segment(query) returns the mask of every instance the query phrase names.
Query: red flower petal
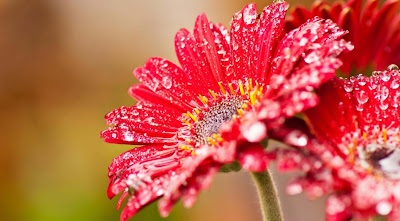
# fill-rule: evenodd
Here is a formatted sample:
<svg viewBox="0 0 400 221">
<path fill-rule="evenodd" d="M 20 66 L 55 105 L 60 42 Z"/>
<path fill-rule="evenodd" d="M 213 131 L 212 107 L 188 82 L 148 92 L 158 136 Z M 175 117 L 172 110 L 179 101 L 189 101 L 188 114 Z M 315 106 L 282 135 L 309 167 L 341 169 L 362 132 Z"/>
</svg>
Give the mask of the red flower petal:
<svg viewBox="0 0 400 221">
<path fill-rule="evenodd" d="M 351 200 L 349 196 L 347 195 L 343 195 L 335 196 L 335 195 L 329 197 L 326 202 L 326 206 L 325 210 L 326 214 L 326 220 L 329 221 L 333 221 L 348 220 L 352 218 L 351 209 Z"/>
<path fill-rule="evenodd" d="M 182 109 L 181 105 L 176 105 L 172 104 L 167 100 L 163 98 L 156 94 L 145 86 L 141 84 L 137 84 L 130 87 L 128 91 L 129 95 L 138 100 L 141 101 L 167 107 L 173 109 L 175 109 L 182 112 L 185 112 L 185 109 Z"/>
<path fill-rule="evenodd" d="M 231 48 L 232 52 L 231 67 L 234 69 L 228 73 L 228 82 L 235 80 L 243 79 L 252 77 L 256 75 L 255 69 L 257 61 L 255 59 L 257 55 L 257 50 L 254 48 L 257 47 L 258 31 L 257 13 L 256 4 L 248 4 L 239 12 L 235 14 L 233 19 L 231 23 Z"/>
<path fill-rule="evenodd" d="M 110 125 L 128 124 L 132 130 L 143 132 L 154 133 L 175 133 L 178 128 L 182 126 L 182 123 L 178 120 L 182 114 L 174 109 L 168 108 L 163 106 L 147 104 L 143 102 L 139 102 L 139 104 L 131 107 L 122 107 L 114 110 L 110 112 L 106 115 L 107 124 Z"/>
<path fill-rule="evenodd" d="M 299 59 L 310 47 L 312 45 L 317 48 L 323 45 L 325 42 L 334 40 L 344 35 L 346 32 L 340 29 L 332 22 L 328 20 L 326 21 L 318 18 L 314 18 L 298 28 L 287 34 L 282 40 L 277 50 L 275 63 L 272 72 L 273 70 L 271 81 L 278 85 L 282 84 L 285 77 L 290 74 L 293 69 L 294 65 L 298 62 Z"/>
<path fill-rule="evenodd" d="M 260 19 L 260 26 L 258 31 L 259 35 L 259 49 L 257 61 L 257 73 L 258 79 L 255 79 L 259 82 L 264 82 L 260 79 L 265 79 L 270 77 L 269 75 L 272 62 L 273 55 L 278 44 L 283 34 L 283 28 L 285 15 L 288 7 L 288 3 L 281 3 L 277 4 L 270 5 L 264 8 L 263 12 Z"/>
<path fill-rule="evenodd" d="M 213 75 L 210 65 L 201 47 L 200 43 L 196 41 L 192 35 L 186 29 L 182 29 L 177 32 L 175 39 L 175 47 L 177 56 L 179 61 L 182 66 L 183 70 L 188 78 L 193 87 L 197 88 L 203 94 L 208 93 L 208 88 L 215 91 L 219 90 L 216 80 Z"/>
<path fill-rule="evenodd" d="M 108 196 L 111 198 L 123 190 L 130 185 L 140 186 L 144 184 L 160 174 L 166 173 L 171 169 L 177 167 L 179 163 L 179 159 L 176 155 L 176 148 L 166 147 L 163 145 L 148 145 L 146 146 L 138 147 L 128 151 L 115 158 L 109 168 L 109 174 L 108 172 L 109 179 Z"/>
<path fill-rule="evenodd" d="M 265 171 L 267 167 L 269 162 L 269 158 L 268 156 L 261 145 L 257 143 L 247 143 L 249 144 L 244 144 L 241 149 L 239 149 L 238 153 L 238 157 L 237 157 L 239 162 L 243 168 L 249 171 L 256 172 L 260 172 Z"/>
<path fill-rule="evenodd" d="M 135 69 L 133 73 L 135 77 L 155 93 L 169 101 L 173 104 L 179 106 L 183 109 L 190 110 L 200 105 L 200 101 L 196 102 L 193 98 L 193 96 L 198 96 L 199 91 L 186 83 L 190 80 L 188 80 L 184 73 L 181 69 L 171 62 L 167 60 L 160 58 L 150 58 L 145 64 L 143 68 L 139 68 Z"/>
<path fill-rule="evenodd" d="M 222 82 L 224 78 L 224 73 L 222 68 L 215 41 L 216 40 L 210 27 L 210 24 L 205 14 L 202 14 L 197 17 L 195 24 L 194 32 L 194 36 L 204 52 L 210 66 L 214 79 L 218 82 Z"/>
<path fill-rule="evenodd" d="M 156 133 L 156 134 L 145 133 L 133 130 L 128 124 L 121 124 L 115 127 L 111 127 L 108 129 L 101 132 L 101 136 L 104 140 L 104 141 L 109 143 L 128 144 L 141 144 L 156 143 L 160 143 L 169 142 L 168 138 L 172 137 L 172 135 Z"/>
</svg>

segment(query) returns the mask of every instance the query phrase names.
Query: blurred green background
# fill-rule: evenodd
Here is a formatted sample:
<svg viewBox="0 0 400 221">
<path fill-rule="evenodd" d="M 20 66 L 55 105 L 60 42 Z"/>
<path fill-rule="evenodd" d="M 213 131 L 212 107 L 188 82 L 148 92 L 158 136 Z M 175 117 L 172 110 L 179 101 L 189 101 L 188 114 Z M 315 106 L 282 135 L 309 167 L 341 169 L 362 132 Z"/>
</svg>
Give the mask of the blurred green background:
<svg viewBox="0 0 400 221">
<path fill-rule="evenodd" d="M 1 175 L 0 220 L 32 220 L 36 221 L 57 220 L 118 220 L 120 212 L 115 210 L 116 199 L 110 201 L 106 196 L 107 178 L 107 168 L 113 158 L 131 147 L 124 145 L 105 144 L 99 136 L 100 131 L 106 128 L 104 114 L 122 105 L 129 106 L 136 102 L 126 94 L 129 86 L 137 82 L 131 74 L 134 68 L 140 66 L 151 56 L 164 57 L 176 62 L 173 39 L 176 31 L 183 27 L 191 30 L 198 13 L 206 12 L 209 19 L 228 25 L 233 13 L 251 1 L 231 0 L 214 1 L 210 0 L 121 0 L 117 1 L 99 0 L 0 0 L 0 114 L 2 120 L 0 161 Z M 248 174 L 244 172 L 217 175 L 210 190 L 201 194 L 193 209 L 185 209 L 179 203 L 167 219 L 160 219 L 155 203 L 146 208 L 131 220 L 203 220 L 213 221 L 222 220 L 261 220 L 255 190 Z M 288 181 L 289 175 L 279 175 L 278 180 L 286 220 L 295 221 L 323 220 L 323 201 L 308 202 L 305 196 L 287 197 L 284 193 L 284 184 Z M 291 5 L 300 4 L 311 5 L 311 1 L 290 1 Z M 260 10 L 272 1 L 257 1 Z"/>
</svg>

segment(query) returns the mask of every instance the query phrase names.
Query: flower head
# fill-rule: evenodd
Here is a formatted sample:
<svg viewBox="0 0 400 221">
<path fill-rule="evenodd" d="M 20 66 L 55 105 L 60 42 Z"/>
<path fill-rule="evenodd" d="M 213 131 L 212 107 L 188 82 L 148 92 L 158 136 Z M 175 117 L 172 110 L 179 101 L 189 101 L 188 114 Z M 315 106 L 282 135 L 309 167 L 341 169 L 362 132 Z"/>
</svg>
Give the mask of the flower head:
<svg viewBox="0 0 400 221">
<path fill-rule="evenodd" d="M 300 177 L 287 187 L 288 192 L 294 194 L 305 190 L 313 197 L 321 196 L 326 193 L 330 193 L 326 207 L 327 220 L 347 220 L 351 218 L 364 218 L 377 215 L 388 216 L 388 220 L 400 220 L 400 86 L 400 74 L 397 66 L 391 65 L 386 71 L 376 72 L 369 78 L 362 75 L 345 80 L 337 78 L 321 87 L 318 91 L 321 100 L 318 106 L 306 111 L 308 122 L 313 131 L 313 135 L 308 132 L 304 122 L 294 120 L 298 124 L 287 125 L 287 132 L 275 133 L 274 135 L 297 147 L 299 151 L 287 150 L 279 150 L 277 154 L 279 167 L 283 170 L 296 168 L 306 171 L 306 176 Z M 302 138 L 305 142 L 297 142 Z"/>
<path fill-rule="evenodd" d="M 283 31 L 284 19 L 288 5 L 284 3 L 276 3 L 265 7 L 261 15 L 257 15 L 255 4 L 250 4 L 234 15 L 229 32 L 223 25 L 210 23 L 204 14 L 200 15 L 196 21 L 193 35 L 184 28 L 176 34 L 175 43 L 176 51 L 181 67 L 161 58 L 150 58 L 143 67 L 134 70 L 134 74 L 141 83 L 130 88 L 128 93 L 140 101 L 135 106 L 119 108 L 106 115 L 107 123 L 112 126 L 100 134 L 106 142 L 132 144 L 146 144 L 126 152 L 115 159 L 109 168 L 109 183 L 108 194 L 110 198 L 123 191 L 118 207 L 127 196 L 128 200 L 120 220 L 126 220 L 147 204 L 161 197 L 159 207 L 162 215 L 167 215 L 176 201 L 182 197 L 185 206 L 190 207 L 194 202 L 199 191 L 208 187 L 212 178 L 222 165 L 229 164 L 237 160 L 243 168 L 253 171 L 264 171 L 268 164 L 268 156 L 258 142 L 266 137 L 267 128 L 279 126 L 285 118 L 316 105 L 318 99 L 312 90 L 335 75 L 335 71 L 342 63 L 336 57 L 344 50 L 351 49 L 353 46 L 343 40 L 336 40 L 347 32 L 338 28 L 332 21 L 315 18 L 285 35 Z"/>
<path fill-rule="evenodd" d="M 342 28 L 350 33 L 344 37 L 355 45 L 355 49 L 350 53 L 343 56 L 344 65 L 340 68 L 344 76 L 351 76 L 351 72 L 356 73 L 367 73 L 373 70 L 381 70 L 391 64 L 398 64 L 400 60 L 400 15 L 398 11 L 400 5 L 400 1 L 396 0 L 386 0 L 380 8 L 378 0 L 367 0 L 363 8 L 362 5 L 362 0 L 350 0 L 346 3 L 340 1 L 336 1 L 332 4 L 319 0 L 314 3 L 310 10 L 300 6 L 295 7 L 290 14 L 284 27 L 288 31 L 298 27 L 307 20 L 315 16 L 319 16 L 325 19 L 330 19 L 337 23 Z"/>
</svg>

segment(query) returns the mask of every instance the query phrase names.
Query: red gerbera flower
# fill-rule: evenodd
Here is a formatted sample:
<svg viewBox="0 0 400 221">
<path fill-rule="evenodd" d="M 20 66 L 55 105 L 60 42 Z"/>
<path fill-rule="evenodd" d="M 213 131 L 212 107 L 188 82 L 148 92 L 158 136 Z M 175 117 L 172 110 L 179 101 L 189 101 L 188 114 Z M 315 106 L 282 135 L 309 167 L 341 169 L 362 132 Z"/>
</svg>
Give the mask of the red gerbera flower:
<svg viewBox="0 0 400 221">
<path fill-rule="evenodd" d="M 175 202 L 182 197 L 185 206 L 189 207 L 193 204 L 199 191 L 208 187 L 213 176 L 221 166 L 238 160 L 242 167 L 252 171 L 264 171 L 268 163 L 267 155 L 258 142 L 266 136 L 266 128 L 282 124 L 282 120 L 316 104 L 318 99 L 311 91 L 322 83 L 333 77 L 341 62 L 336 58 L 343 50 L 353 48 L 343 40 L 336 40 L 346 33 L 337 27 L 334 23 L 317 18 L 310 20 L 300 27 L 283 36 L 284 17 L 288 6 L 286 3 L 278 3 L 265 7 L 261 15 L 257 15 L 255 4 L 250 4 L 234 15 L 229 32 L 223 25 L 210 23 L 203 13 L 196 20 L 193 36 L 184 28 L 176 34 L 175 43 L 177 55 L 182 68 L 164 59 L 158 58 L 150 58 L 142 68 L 134 69 L 134 74 L 142 83 L 129 88 L 129 94 L 140 101 L 135 106 L 119 108 L 106 115 L 107 124 L 114 125 L 100 134 L 107 143 L 146 144 L 126 152 L 114 159 L 109 168 L 109 183 L 108 194 L 110 198 L 123 191 L 118 207 L 127 196 L 128 201 L 121 215 L 121 220 L 126 220 L 147 204 L 159 198 L 163 197 L 159 203 L 160 213 L 164 216 L 168 214 Z"/>
<path fill-rule="evenodd" d="M 390 65 L 387 71 L 375 72 L 370 78 L 362 75 L 345 80 L 337 78 L 321 87 L 318 91 L 321 100 L 318 106 L 306 111 L 307 119 L 316 137 L 308 132 L 304 122 L 294 119 L 286 126 L 287 131 L 278 131 L 273 135 L 297 147 L 299 151 L 289 150 L 278 150 L 278 165 L 281 170 L 285 170 L 297 168 L 306 171 L 306 175 L 297 179 L 287 187 L 288 192 L 294 194 L 305 190 L 313 197 L 320 196 L 326 193 L 331 193 L 326 206 L 326 212 L 327 220 L 337 221 L 351 218 L 362 219 L 378 215 L 387 216 L 388 220 L 400 220 L 400 87 L 400 74 L 396 65 Z"/>
<path fill-rule="evenodd" d="M 355 49 L 350 53 L 343 56 L 343 60 L 344 64 L 341 68 L 342 73 L 345 77 L 351 75 L 351 72 L 356 73 L 368 73 L 372 70 L 381 70 L 391 64 L 396 64 L 400 63 L 400 14 L 398 11 L 400 4 L 400 0 L 389 0 L 384 2 L 380 9 L 378 0 L 367 0 L 362 9 L 362 0 L 350 0 L 346 3 L 339 1 L 335 1 L 331 5 L 323 1 L 316 1 L 309 10 L 299 5 L 293 9 L 285 24 L 285 29 L 288 31 L 298 27 L 307 20 L 315 16 L 333 20 L 342 28 L 350 33 L 344 37 L 355 45 Z"/>
</svg>

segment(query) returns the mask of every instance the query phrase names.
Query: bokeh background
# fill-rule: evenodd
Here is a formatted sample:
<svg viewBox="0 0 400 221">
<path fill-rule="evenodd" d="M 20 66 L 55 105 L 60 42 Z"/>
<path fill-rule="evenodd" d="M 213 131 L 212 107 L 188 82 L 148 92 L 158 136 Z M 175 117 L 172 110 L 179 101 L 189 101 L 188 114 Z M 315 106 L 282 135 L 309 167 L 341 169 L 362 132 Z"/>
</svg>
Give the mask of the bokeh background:
<svg viewBox="0 0 400 221">
<path fill-rule="evenodd" d="M 131 74 L 134 68 L 140 66 L 151 56 L 165 57 L 176 62 L 173 39 L 176 31 L 183 27 L 191 30 L 198 13 L 206 12 L 209 19 L 228 25 L 233 13 L 251 1 L 237 0 L 119 0 L 0 0 L 0 113 L 2 125 L 0 129 L 1 142 L 0 147 L 0 221 L 25 220 L 41 221 L 52 220 L 108 220 L 118 220 L 120 212 L 115 210 L 116 200 L 109 200 L 106 195 L 107 179 L 107 168 L 113 158 L 131 147 L 104 143 L 99 136 L 100 131 L 106 127 L 103 117 L 109 111 L 122 105 L 129 106 L 136 102 L 126 93 L 129 86 L 137 82 Z M 154 204 L 146 208 L 131 220 L 196 220 L 220 221 L 261 220 L 255 189 L 248 174 L 243 172 L 218 174 L 210 190 L 202 193 L 193 209 L 185 209 L 179 203 L 167 219 L 161 219 Z M 302 195 L 288 198 L 284 192 L 284 185 L 291 175 L 280 175 L 277 178 L 286 220 L 291 221 L 323 220 L 323 200 L 310 202 Z M 290 5 L 303 4 L 309 7 L 313 2 L 292 0 Z M 260 10 L 272 1 L 256 1 Z"/>
</svg>

